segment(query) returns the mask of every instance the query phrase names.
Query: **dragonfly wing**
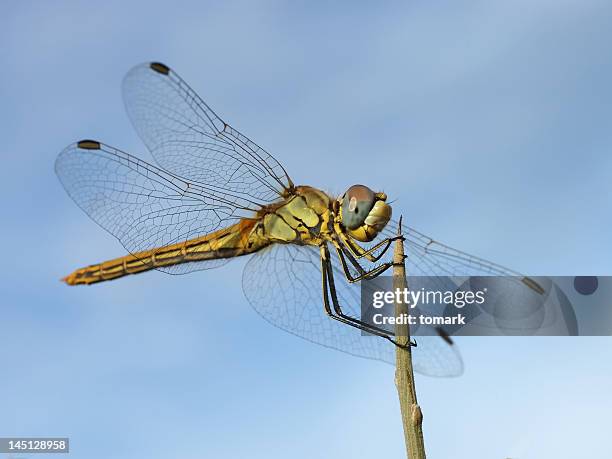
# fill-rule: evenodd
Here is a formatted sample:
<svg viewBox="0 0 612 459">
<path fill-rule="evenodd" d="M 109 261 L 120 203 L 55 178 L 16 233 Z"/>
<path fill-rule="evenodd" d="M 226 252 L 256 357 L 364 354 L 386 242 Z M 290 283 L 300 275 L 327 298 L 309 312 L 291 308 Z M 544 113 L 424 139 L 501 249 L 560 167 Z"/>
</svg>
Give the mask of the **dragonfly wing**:
<svg viewBox="0 0 612 459">
<path fill-rule="evenodd" d="M 380 337 L 362 335 L 360 330 L 341 323 L 327 316 L 323 309 L 322 288 L 319 253 L 317 248 L 307 246 L 287 245 L 274 245 L 250 257 L 243 274 L 243 290 L 250 304 L 266 320 L 275 326 L 309 341 L 364 358 L 381 360 L 391 364 L 395 363 L 395 346 Z M 457 376 L 463 372 L 463 364 L 457 348 L 438 337 L 418 337 L 418 345 L 413 354 L 415 372 L 433 376 Z M 334 267 L 334 275 L 339 301 L 345 312 L 356 318 L 360 317 L 360 285 L 348 283 L 340 270 Z M 335 267 L 339 260 L 334 259 Z"/>
<path fill-rule="evenodd" d="M 70 145 L 59 154 L 55 166 L 58 177 L 71 198 L 98 224 L 117 238 L 131 254 L 189 240 L 231 225 L 246 217 L 251 217 L 258 208 L 256 204 L 238 195 L 198 184 L 172 174 L 126 153 L 95 141 L 86 140 Z M 228 260 L 212 260 L 187 263 L 158 269 L 175 274 L 182 274 L 187 272 L 219 266 Z"/>
<path fill-rule="evenodd" d="M 267 203 L 275 200 L 292 186 L 292 182 L 279 162 L 267 152 L 219 118 L 205 102 L 201 99 L 177 73 L 161 63 L 146 63 L 135 67 L 126 75 L 123 85 L 124 101 L 133 125 L 159 165 L 165 169 L 188 179 Z"/>
<path fill-rule="evenodd" d="M 406 264 L 406 270 L 409 276 L 508 276 L 523 277 L 520 273 L 498 264 L 453 248 L 447 245 L 437 241 L 415 229 L 404 225 L 403 234 L 405 238 Z M 399 223 L 395 220 L 391 220 L 382 233 L 384 237 L 392 237 L 396 235 Z"/>
<path fill-rule="evenodd" d="M 493 330 L 503 330 L 505 334 L 534 333 L 559 321 L 561 316 L 560 305 L 549 299 L 553 286 L 550 278 L 540 277 L 527 277 L 516 271 L 482 258 L 451 247 L 432 238 L 413 228 L 403 226 L 403 234 L 405 238 L 406 270 L 408 276 L 430 276 L 427 282 L 432 283 L 442 291 L 447 291 L 452 284 L 457 288 L 481 286 L 487 290 L 487 300 L 484 305 L 474 310 L 479 313 L 470 320 L 471 327 L 481 327 L 489 333 Z M 397 234 L 398 222 L 392 220 L 383 231 L 383 236 L 390 237 Z M 486 279 L 488 275 L 497 277 L 494 279 Z"/>
</svg>

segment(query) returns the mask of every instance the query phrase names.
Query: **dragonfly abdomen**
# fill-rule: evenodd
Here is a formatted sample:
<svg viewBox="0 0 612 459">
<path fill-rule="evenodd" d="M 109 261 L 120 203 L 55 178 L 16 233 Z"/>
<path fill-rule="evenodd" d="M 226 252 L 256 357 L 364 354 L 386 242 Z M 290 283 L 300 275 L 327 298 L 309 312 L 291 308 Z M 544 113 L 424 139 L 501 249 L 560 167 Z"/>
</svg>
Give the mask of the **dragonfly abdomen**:
<svg viewBox="0 0 612 459">
<path fill-rule="evenodd" d="M 75 270 L 75 271 L 61 280 L 70 285 L 86 285 L 111 280 L 128 275 L 189 262 L 212 260 L 235 257 L 252 253 L 261 249 L 270 243 L 264 239 L 257 237 L 253 231 L 255 221 L 245 219 L 234 225 L 210 234 L 175 244 L 146 251 L 139 252 Z"/>
</svg>

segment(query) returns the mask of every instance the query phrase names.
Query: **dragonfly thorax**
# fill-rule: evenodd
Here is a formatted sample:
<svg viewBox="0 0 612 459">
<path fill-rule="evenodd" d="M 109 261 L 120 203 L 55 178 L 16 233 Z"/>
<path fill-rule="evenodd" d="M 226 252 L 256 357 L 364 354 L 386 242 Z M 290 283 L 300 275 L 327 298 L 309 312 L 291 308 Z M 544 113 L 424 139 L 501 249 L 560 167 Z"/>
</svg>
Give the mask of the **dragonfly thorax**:
<svg viewBox="0 0 612 459">
<path fill-rule="evenodd" d="M 323 191 L 307 186 L 296 186 L 291 194 L 283 200 L 263 207 L 257 216 L 258 222 L 254 229 L 253 237 L 269 243 L 291 243 L 313 245 L 318 246 L 321 242 L 330 240 L 332 230 L 333 216 L 331 203 L 334 201 Z"/>
</svg>

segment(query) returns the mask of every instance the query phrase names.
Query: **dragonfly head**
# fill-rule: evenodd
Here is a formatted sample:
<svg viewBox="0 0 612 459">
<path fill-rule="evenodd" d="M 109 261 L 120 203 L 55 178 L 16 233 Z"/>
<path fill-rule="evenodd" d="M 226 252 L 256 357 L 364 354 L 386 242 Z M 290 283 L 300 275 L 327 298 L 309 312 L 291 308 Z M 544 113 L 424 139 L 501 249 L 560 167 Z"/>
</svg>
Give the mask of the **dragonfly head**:
<svg viewBox="0 0 612 459">
<path fill-rule="evenodd" d="M 385 193 L 376 193 L 364 185 L 352 185 L 338 201 L 339 207 L 339 219 L 343 227 L 347 229 L 349 235 L 358 240 L 364 242 L 372 241 L 390 220 L 392 211 L 391 206 L 386 203 L 387 197 Z"/>
</svg>

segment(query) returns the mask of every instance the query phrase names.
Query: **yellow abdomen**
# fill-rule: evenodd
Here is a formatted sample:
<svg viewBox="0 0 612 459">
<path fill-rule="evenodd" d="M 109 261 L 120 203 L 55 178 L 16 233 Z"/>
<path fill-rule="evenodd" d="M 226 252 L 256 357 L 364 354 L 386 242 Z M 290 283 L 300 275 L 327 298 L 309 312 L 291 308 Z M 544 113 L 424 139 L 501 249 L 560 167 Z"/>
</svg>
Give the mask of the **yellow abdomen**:
<svg viewBox="0 0 612 459">
<path fill-rule="evenodd" d="M 70 285 L 90 284 L 114 279 L 131 274 L 135 274 L 154 269 L 188 262 L 209 260 L 234 257 L 257 251 L 266 245 L 264 240 L 254 242 L 250 236 L 257 221 L 244 219 L 232 226 L 204 236 L 183 242 L 145 251 L 139 252 L 75 270 L 75 271 L 61 280 Z"/>
</svg>

